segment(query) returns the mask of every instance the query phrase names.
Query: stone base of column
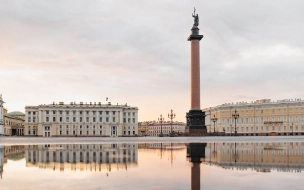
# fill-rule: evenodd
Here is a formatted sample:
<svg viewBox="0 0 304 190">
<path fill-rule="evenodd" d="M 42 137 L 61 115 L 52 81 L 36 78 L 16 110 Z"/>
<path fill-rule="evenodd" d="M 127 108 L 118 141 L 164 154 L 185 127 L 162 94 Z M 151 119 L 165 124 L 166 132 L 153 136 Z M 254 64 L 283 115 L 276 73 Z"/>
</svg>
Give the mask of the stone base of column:
<svg viewBox="0 0 304 190">
<path fill-rule="evenodd" d="M 187 124 L 185 130 L 184 136 L 206 136 L 207 134 L 207 129 L 205 125 L 205 112 L 202 112 L 202 110 L 190 110 L 187 114 L 186 112 Z"/>
</svg>

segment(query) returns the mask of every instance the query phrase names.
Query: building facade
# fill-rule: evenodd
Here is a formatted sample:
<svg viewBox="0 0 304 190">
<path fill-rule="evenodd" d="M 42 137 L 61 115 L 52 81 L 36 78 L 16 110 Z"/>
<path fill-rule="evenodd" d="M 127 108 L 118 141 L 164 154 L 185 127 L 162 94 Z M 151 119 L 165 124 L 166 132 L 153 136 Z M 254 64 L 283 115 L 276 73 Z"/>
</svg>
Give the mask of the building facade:
<svg viewBox="0 0 304 190">
<path fill-rule="evenodd" d="M 131 136 L 136 136 L 138 133 L 138 108 L 125 105 L 111 105 L 111 103 L 103 104 L 94 102 L 86 103 L 81 102 L 77 104 L 73 102 L 66 104 L 62 102 L 58 104 L 53 103 L 48 105 L 30 106 L 25 107 L 26 112 L 24 136 L 31 136 L 53 137 L 58 136 L 91 136 L 108 137 Z"/>
<path fill-rule="evenodd" d="M 5 103 L 3 100 L 1 93 L 0 96 L 0 136 L 3 135 L 4 135 L 4 108 L 3 104 Z"/>
<path fill-rule="evenodd" d="M 227 103 L 219 106 L 203 109 L 206 113 L 206 125 L 209 133 L 214 131 L 224 133 L 227 135 L 234 134 L 235 130 L 235 121 L 232 115 L 236 111 L 239 116 L 236 120 L 236 130 L 238 135 L 249 136 L 263 136 L 276 135 L 280 136 L 297 135 L 304 135 L 304 101 L 300 99 L 290 100 L 291 99 L 279 100 L 275 102 L 268 99 L 263 99 L 248 103 L 247 102 Z M 214 123 L 211 118 L 217 118 L 217 121 Z"/>
<path fill-rule="evenodd" d="M 149 126 L 148 128 L 149 123 L 152 123 L 150 122 L 139 122 L 138 125 L 138 135 L 141 136 L 149 136 Z"/>
<path fill-rule="evenodd" d="M 4 132 L 5 136 L 23 136 L 24 134 L 25 114 L 24 113 L 17 111 L 12 112 L 8 113 L 6 108 L 4 108 Z"/>
<path fill-rule="evenodd" d="M 171 132 L 171 121 L 164 121 L 166 122 L 162 122 L 162 124 L 159 122 L 152 122 L 148 124 L 148 125 L 149 133 L 148 131 L 149 136 L 158 136 L 162 133 L 161 132 L 166 136 L 169 136 Z M 172 129 L 173 133 L 183 134 L 185 131 L 186 124 L 182 122 L 172 122 Z"/>
</svg>

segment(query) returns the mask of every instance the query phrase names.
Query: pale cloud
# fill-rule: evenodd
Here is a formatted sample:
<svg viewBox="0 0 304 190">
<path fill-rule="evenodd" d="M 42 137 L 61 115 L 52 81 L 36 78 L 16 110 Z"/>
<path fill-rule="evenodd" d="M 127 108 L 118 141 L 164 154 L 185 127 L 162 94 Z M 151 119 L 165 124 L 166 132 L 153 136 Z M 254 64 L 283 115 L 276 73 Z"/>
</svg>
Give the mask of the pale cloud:
<svg viewBox="0 0 304 190">
<path fill-rule="evenodd" d="M 200 18 L 200 32 L 204 37 L 201 42 L 201 89 L 202 108 L 213 106 L 227 102 L 248 101 L 265 98 L 278 99 L 304 97 L 302 82 L 304 66 L 303 61 L 304 40 L 302 36 L 304 32 L 304 13 L 301 9 L 304 5 L 303 1 L 240 1 L 211 1 L 203 2 L 198 0 L 188 1 L 79 1 L 72 0 L 58 1 L 14 1 L 2 0 L 0 8 L 0 67 L 0 89 L 9 110 L 24 110 L 25 105 L 44 104 L 61 101 L 69 102 L 74 101 L 104 101 L 107 96 L 112 102 L 123 104 L 127 101 L 140 109 L 140 120 L 155 120 L 161 113 L 166 114 L 171 108 L 176 111 L 178 120 L 185 121 L 185 112 L 189 109 L 190 97 L 190 44 L 187 40 L 193 21 L 191 14 L 195 5 Z"/>
</svg>

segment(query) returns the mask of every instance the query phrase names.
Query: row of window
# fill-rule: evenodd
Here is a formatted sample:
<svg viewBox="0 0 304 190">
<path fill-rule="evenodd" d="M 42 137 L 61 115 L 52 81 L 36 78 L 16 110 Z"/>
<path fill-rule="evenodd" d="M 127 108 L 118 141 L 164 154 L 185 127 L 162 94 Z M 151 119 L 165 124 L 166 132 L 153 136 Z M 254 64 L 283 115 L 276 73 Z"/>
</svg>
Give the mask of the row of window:
<svg viewBox="0 0 304 190">
<path fill-rule="evenodd" d="M 79 133 L 81 135 L 85 135 L 83 134 L 90 135 L 98 135 L 96 134 L 102 135 L 102 131 L 101 129 L 98 134 L 98 131 L 93 130 L 91 134 L 88 130 L 86 131 L 84 131 L 80 130 Z M 125 131 L 124 129 L 123 134 L 126 135 L 132 135 L 130 134 L 134 135 L 137 133 L 133 130 L 134 131 Z M 36 135 L 36 131 L 34 128 L 33 130 L 29 129 L 28 131 L 28 135 Z M 76 131 L 74 130 L 70 133 L 69 134 L 69 130 L 64 131 L 66 132 L 65 135 L 67 135 L 71 134 L 76 135 Z M 60 130 L 59 133 L 61 135 L 63 135 L 63 130 Z M 49 131 L 51 129 L 47 128 L 46 127 L 45 131 Z M 115 131 L 112 131 L 113 134 L 115 134 Z"/>
<path fill-rule="evenodd" d="M 300 109 L 302 113 L 303 111 L 304 113 L 304 108 L 299 108 L 301 109 L 296 108 L 289 108 L 289 113 L 293 112 L 293 109 L 295 110 L 294 112 L 299 112 Z M 228 111 L 222 111 L 222 115 L 228 114 L 228 116 L 231 112 L 230 110 Z M 264 112 L 264 110 L 256 110 L 256 114 L 260 113 L 263 114 Z M 246 110 L 246 114 L 250 113 L 248 112 L 251 111 L 249 112 L 253 113 L 253 110 Z M 271 109 L 271 113 L 275 114 L 273 113 L 275 113 L 275 109 Z M 266 114 L 269 114 L 269 110 L 267 108 L 266 110 Z M 283 109 L 283 112 L 286 113 L 287 113 L 287 109 Z M 281 113 L 281 109 L 278 109 L 278 113 L 280 114 Z M 244 113 L 243 109 L 242 111 L 239 111 L 243 114 Z"/>
<path fill-rule="evenodd" d="M 79 127 L 74 125 L 72 126 L 66 125 L 65 129 L 66 127 L 67 131 L 69 128 L 73 128 L 74 130 Z M 129 126 L 126 128 L 127 127 L 123 127 L 124 130 L 129 129 L 135 129 L 135 126 Z M 50 126 L 45 126 L 44 129 L 45 130 L 49 131 L 50 130 Z M 56 127 L 58 127 L 61 131 L 64 127 L 65 126 L 60 125 Z M 102 130 L 102 125 L 101 126 L 100 124 L 99 129 Z M 93 129 L 97 128 L 94 124 L 93 126 Z M 28 126 L 29 131 L 31 129 L 31 126 Z M 82 125 L 81 126 L 80 124 L 79 129 L 82 129 Z M 86 129 L 89 129 L 89 125 L 88 126 L 87 124 Z M 38 128 L 33 126 L 32 128 L 35 129 L 36 129 Z"/>
<path fill-rule="evenodd" d="M 290 156 L 294 155 L 296 156 L 300 155 L 304 156 L 304 149 L 300 150 L 298 149 L 292 150 L 293 149 L 288 150 L 286 149 L 268 150 L 259 149 L 253 150 L 236 150 L 236 153 L 235 150 L 231 150 L 231 151 L 229 149 L 227 150 L 226 151 L 229 155 L 230 153 L 230 151 L 233 155 L 235 153 L 241 155 L 249 155 L 247 156 L 256 155 L 263 155 L 270 156 L 268 155 L 277 156 L 285 156 L 289 155 Z M 223 156 L 225 153 L 225 151 L 226 150 L 222 150 Z"/>
<path fill-rule="evenodd" d="M 70 117 L 64 117 L 66 118 L 61 117 L 57 118 L 60 120 L 58 121 L 56 117 L 51 117 L 53 118 L 47 117 L 46 116 L 44 121 L 47 122 L 84 122 L 84 119 L 81 117 L 79 117 L 78 121 L 76 117 L 72 117 L 70 121 Z M 91 118 L 89 117 L 84 118 L 86 119 L 85 122 L 103 122 L 103 121 L 102 117 L 99 117 L 99 121 L 96 117 Z M 136 119 L 134 118 L 133 117 L 131 121 L 131 118 L 125 119 L 127 118 L 123 118 L 123 122 L 126 123 L 131 123 L 132 120 L 132 123 L 135 123 Z M 36 117 L 30 118 L 32 117 L 28 117 L 28 121 L 29 123 L 32 122 L 31 120 L 32 118 L 34 123 L 35 121 L 36 123 Z M 110 119 L 111 118 L 107 117 L 105 118 L 105 122 L 110 122 Z M 117 122 L 116 119 L 116 117 L 112 117 L 112 121 L 111 122 Z M 64 120 L 65 118 L 65 121 Z"/>
<path fill-rule="evenodd" d="M 149 130 L 161 129 L 161 127 L 149 127 Z M 162 127 L 162 129 L 171 129 L 171 127 Z M 172 127 L 172 129 L 176 129 L 180 127 L 178 127 Z"/>
<path fill-rule="evenodd" d="M 74 130 L 79 127 L 74 125 L 72 126 L 66 125 L 66 129 L 68 130 L 69 128 L 73 128 Z M 58 127 L 60 130 L 64 128 L 64 126 L 60 125 Z M 128 129 L 132 129 L 131 128 L 135 129 L 135 126 L 131 127 L 133 126 L 128 126 Z M 89 129 L 90 128 L 89 125 L 85 125 L 87 126 L 83 128 Z M 92 125 L 93 129 L 97 129 L 97 128 L 94 124 L 93 127 Z M 100 124 L 99 129 L 102 130 L 102 125 L 101 126 Z M 80 124 L 79 129 L 82 129 L 82 125 L 81 126 Z M 126 128 L 127 127 L 123 127 L 124 131 Z M 116 126 L 111 126 L 114 127 Z"/>
<path fill-rule="evenodd" d="M 254 123 L 254 117 L 249 117 L 251 118 L 237 118 L 236 121 L 238 123 Z M 265 121 L 267 122 L 270 121 L 270 118 L 268 117 L 255 117 L 255 122 L 258 123 L 263 123 Z M 277 121 L 275 116 L 274 115 L 271 119 L 272 122 L 281 121 L 287 122 L 287 116 L 277 116 L 278 120 Z M 224 119 L 223 117 L 222 122 L 222 124 L 230 124 L 230 120 L 233 124 L 235 122 L 233 117 L 231 120 L 230 118 Z M 296 115 L 295 117 L 291 116 L 289 116 L 289 122 L 299 122 L 299 118 L 300 117 Z M 304 115 L 301 115 L 301 120 L 300 122 L 304 122 Z M 265 120 L 263 119 L 265 118 Z"/>
<path fill-rule="evenodd" d="M 161 132 L 162 131 L 151 131 L 150 134 L 160 134 Z M 171 130 L 163 130 L 162 133 L 168 134 L 171 133 Z"/>
<path fill-rule="evenodd" d="M 96 134 L 102 135 L 102 131 L 100 130 L 98 134 L 98 131 L 93 130 L 91 134 L 88 130 L 86 131 L 81 131 L 80 129 L 79 134 L 82 135 L 84 134 L 89 135 L 98 135 Z M 135 131 L 125 131 L 124 129 L 123 134 L 126 135 L 132 135 L 130 134 L 134 135 L 136 134 Z M 60 135 L 63 135 L 63 131 L 61 129 L 59 132 Z M 69 135 L 69 130 L 64 131 L 66 132 L 65 135 Z M 75 135 L 76 135 L 76 131 L 72 131 L 72 134 Z M 116 132 L 117 131 L 112 131 L 112 134 L 115 134 Z"/>
<path fill-rule="evenodd" d="M 84 114 L 89 115 L 91 112 L 94 116 L 97 113 L 99 113 L 99 115 L 102 115 L 103 111 L 77 111 L 77 112 L 75 111 L 54 111 L 44 110 L 45 114 L 51 114 L 49 113 L 56 114 L 58 112 L 59 114 L 63 114 L 63 113 L 67 114 L 67 115 L 71 113 L 71 114 L 76 115 L 76 113 L 79 112 L 79 114 Z M 32 115 L 30 114 L 36 115 L 36 112 L 32 111 L 28 111 L 28 115 Z M 106 115 L 109 115 L 110 111 L 105 111 Z M 116 113 L 116 111 L 112 111 L 112 114 L 115 115 Z M 127 112 L 129 117 L 130 115 L 131 117 L 131 113 L 129 112 Z M 132 116 L 135 116 L 135 112 L 132 112 Z M 126 112 L 124 112 L 123 115 L 126 116 Z M 37 113 L 38 115 L 38 112 Z"/>
<path fill-rule="evenodd" d="M 260 131 L 264 131 L 264 128 L 266 132 L 267 131 L 282 131 L 280 130 L 287 131 L 299 131 L 299 129 L 298 125 L 294 126 L 289 126 L 289 128 L 285 126 L 277 126 L 279 127 L 271 126 L 273 127 L 265 126 L 266 127 L 262 126 L 260 127 L 256 126 L 255 131 L 256 132 Z M 254 132 L 254 127 L 236 127 L 237 131 L 241 130 L 239 131 L 243 132 L 245 131 L 248 132 Z M 223 127 L 223 131 L 229 132 L 230 130 L 233 131 L 234 131 L 234 127 Z M 304 125 L 301 126 L 301 131 L 304 131 Z M 211 129 L 212 131 L 212 126 Z M 277 130 L 276 129 L 277 127 Z"/>
<path fill-rule="evenodd" d="M 21 126 L 22 127 L 23 126 L 22 123 L 13 122 L 9 120 L 6 120 L 5 118 L 5 124 L 11 126 L 17 126 L 17 127 Z"/>
</svg>

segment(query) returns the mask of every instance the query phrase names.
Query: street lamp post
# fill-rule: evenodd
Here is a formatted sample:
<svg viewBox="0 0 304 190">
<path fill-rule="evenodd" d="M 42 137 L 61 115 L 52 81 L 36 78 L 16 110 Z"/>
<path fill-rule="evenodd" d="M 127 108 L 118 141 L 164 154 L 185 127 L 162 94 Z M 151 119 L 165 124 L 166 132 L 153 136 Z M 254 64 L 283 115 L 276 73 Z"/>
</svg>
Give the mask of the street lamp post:
<svg viewBox="0 0 304 190">
<path fill-rule="evenodd" d="M 160 118 L 158 118 L 158 120 L 161 124 L 161 132 L 160 136 L 163 137 L 162 128 L 162 123 L 164 120 L 163 116 L 162 115 L 161 113 Z"/>
<path fill-rule="evenodd" d="M 215 116 L 214 114 L 214 116 L 211 120 L 213 121 L 214 125 L 214 135 L 215 133 L 215 123 L 217 120 L 217 118 Z"/>
<path fill-rule="evenodd" d="M 235 137 L 237 135 L 236 124 L 236 120 L 239 116 L 239 115 L 236 110 L 235 108 L 235 111 L 232 115 L 233 119 L 234 117 L 235 123 Z"/>
<path fill-rule="evenodd" d="M 171 112 L 172 113 L 168 114 L 168 118 L 171 119 L 171 131 L 170 136 L 173 135 L 172 132 L 172 121 L 174 117 L 175 119 L 176 114 L 175 116 L 175 112 L 174 114 L 172 109 L 171 108 Z"/>
</svg>

